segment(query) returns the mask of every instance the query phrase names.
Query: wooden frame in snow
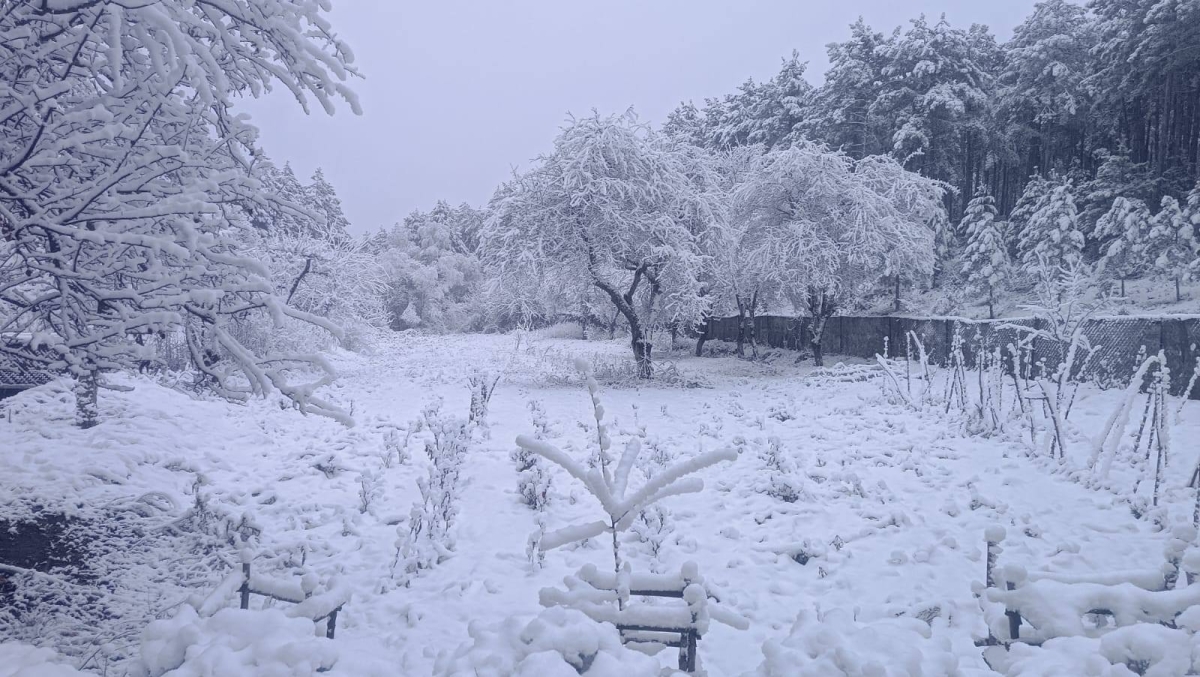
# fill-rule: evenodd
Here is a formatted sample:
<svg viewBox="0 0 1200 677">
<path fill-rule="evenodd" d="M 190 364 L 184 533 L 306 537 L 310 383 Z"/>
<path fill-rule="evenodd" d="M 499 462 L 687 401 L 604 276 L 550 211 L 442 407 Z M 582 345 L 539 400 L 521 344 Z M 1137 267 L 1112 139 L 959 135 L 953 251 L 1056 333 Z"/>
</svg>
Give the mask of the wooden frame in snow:
<svg viewBox="0 0 1200 677">
<path fill-rule="evenodd" d="M 224 579 L 220 585 L 197 606 L 198 615 L 205 616 L 213 614 L 237 591 L 239 598 L 239 607 L 244 610 L 249 608 L 250 595 L 253 594 L 296 605 L 284 612 L 290 617 L 311 619 L 315 623 L 326 621 L 325 636 L 332 640 L 335 636 L 337 617 L 342 608 L 349 600 L 349 590 L 333 588 L 315 595 L 318 577 L 310 572 L 296 581 L 286 581 L 253 574 L 249 557 L 243 555 L 241 566 Z"/>
<path fill-rule="evenodd" d="M 988 651 L 1005 650 L 1017 643 L 1038 646 L 1053 638 L 1097 636 L 1116 628 L 1142 623 L 1158 624 L 1175 629 L 1178 617 L 1189 608 L 1200 604 L 1200 549 L 1183 554 L 1195 540 L 1196 530 L 1187 524 L 1175 527 L 1164 551 L 1165 562 L 1162 566 L 1144 570 L 1119 571 L 1080 575 L 1057 572 L 1029 572 L 1017 565 L 997 566 L 1006 531 L 997 525 L 986 530 L 986 584 L 977 590 L 988 626 L 988 637 L 975 641 L 976 646 L 996 648 L 985 650 L 984 657 L 989 664 Z M 1003 605 L 1003 619 L 996 614 L 997 607 L 988 608 L 985 601 Z M 1092 624 L 1088 621 L 1104 617 L 1104 622 Z M 1180 586 L 1181 569 L 1186 576 Z"/>
<path fill-rule="evenodd" d="M 564 578 L 566 590 L 551 588 L 540 590 L 540 600 L 543 606 L 562 606 L 577 609 L 598 622 L 612 623 L 620 632 L 624 644 L 658 645 L 679 649 L 678 669 L 688 673 L 696 672 L 697 642 L 707 632 L 711 619 L 742 631 L 748 629 L 750 623 L 740 615 L 711 602 L 719 603 L 719 599 L 705 582 L 694 562 L 686 562 L 677 574 L 632 574 L 627 562 L 618 574 L 600 571 L 593 565 L 584 566 L 576 575 Z M 632 597 L 682 599 L 687 606 L 671 605 L 629 604 Z"/>
</svg>

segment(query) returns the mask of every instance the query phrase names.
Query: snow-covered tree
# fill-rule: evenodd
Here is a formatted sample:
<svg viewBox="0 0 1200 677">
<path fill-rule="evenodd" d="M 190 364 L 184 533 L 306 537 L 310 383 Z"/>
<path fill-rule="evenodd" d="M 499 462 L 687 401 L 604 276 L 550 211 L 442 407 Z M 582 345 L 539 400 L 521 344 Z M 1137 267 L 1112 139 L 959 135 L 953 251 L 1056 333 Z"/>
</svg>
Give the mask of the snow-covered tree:
<svg viewBox="0 0 1200 677">
<path fill-rule="evenodd" d="M 883 34 L 873 31 L 860 17 L 851 27 L 851 37 L 844 42 L 828 44 L 827 51 L 830 67 L 825 74 L 825 83 L 816 93 L 811 119 L 803 125 L 813 138 L 820 139 L 833 148 L 843 150 L 856 159 L 886 151 L 890 144 L 880 138 L 888 133 L 873 106 L 882 89 L 884 60 L 878 50 L 886 41 Z"/>
<path fill-rule="evenodd" d="M 1096 269 L 1105 278 L 1119 280 L 1121 297 L 1126 296 L 1125 281 L 1139 277 L 1146 273 L 1153 262 L 1148 248 L 1152 216 L 1143 201 L 1124 197 L 1117 197 L 1108 211 L 1097 221 L 1094 233 L 1095 239 L 1102 241 L 1102 256 Z"/>
<path fill-rule="evenodd" d="M 754 333 L 754 324 L 757 311 L 772 302 L 780 293 L 783 267 L 783 250 L 778 232 L 768 220 L 754 218 L 753 205 L 734 203 L 731 214 L 707 233 L 703 240 L 703 249 L 708 257 L 708 281 L 714 301 L 721 312 L 735 312 L 739 320 L 736 354 L 744 357 L 744 344 L 748 338 L 753 350 L 757 350 Z M 762 146 L 748 146 L 722 151 L 720 158 L 721 172 L 730 188 L 734 191 L 757 172 L 764 160 Z"/>
<path fill-rule="evenodd" d="M 595 115 L 573 119 L 556 139 L 553 152 L 540 158 L 536 166 L 513 181 L 503 197 L 496 201 L 486 234 L 488 258 L 506 284 L 527 284 L 548 272 L 578 276 L 583 275 L 606 296 L 627 322 L 639 377 L 650 378 L 652 371 L 651 343 L 647 332 L 654 326 L 659 311 L 669 306 L 675 318 L 698 319 L 707 302 L 700 294 L 701 257 L 697 234 L 705 223 L 715 222 L 717 202 L 698 189 L 687 154 L 641 125 L 631 113 L 614 116 Z"/>
<path fill-rule="evenodd" d="M 1059 266 L 1069 266 L 1081 261 L 1085 240 L 1078 223 L 1078 214 L 1071 184 L 1065 182 L 1053 187 L 1038 203 L 1020 235 L 1019 254 L 1022 267 L 1029 274 L 1036 275 L 1040 256 Z"/>
<path fill-rule="evenodd" d="M 960 227 L 967 235 L 967 244 L 963 259 L 963 271 L 970 285 L 980 290 L 987 290 L 989 317 L 994 319 L 995 291 L 1003 286 L 1008 274 L 1008 257 L 1002 234 L 995 219 L 996 213 L 994 198 L 981 187 L 969 204 Z"/>
<path fill-rule="evenodd" d="M 305 204 L 320 217 L 319 224 L 321 228 L 323 239 L 333 242 L 343 242 L 351 238 L 348 231 L 350 224 L 343 211 L 341 203 L 334 188 L 325 177 L 322 169 L 317 167 L 306 190 L 306 199 Z"/>
<path fill-rule="evenodd" d="M 1197 258 L 1196 243 L 1193 225 L 1190 219 L 1186 217 L 1177 200 L 1170 196 L 1165 196 L 1162 200 L 1160 211 L 1152 217 L 1148 239 L 1148 247 L 1152 257 L 1154 273 L 1161 279 L 1174 281 L 1176 302 L 1182 300 L 1181 283 L 1190 280 L 1192 267 Z"/>
<path fill-rule="evenodd" d="M 311 396 L 330 376 L 299 386 L 287 378 L 291 367 L 328 369 L 319 359 L 256 354 L 229 332 L 228 319 L 256 314 L 333 325 L 287 306 L 274 295 L 266 269 L 238 253 L 236 231 L 250 226 L 243 207 L 258 200 L 260 184 L 249 176 L 256 131 L 230 109 L 237 96 L 256 95 L 272 86 L 284 86 L 306 108 L 312 99 L 332 113 L 335 97 L 358 107 L 344 80 L 352 74 L 347 48 L 335 37 L 319 3 L 287 4 L 257 0 L 200 3 L 171 0 L 149 3 L 69 0 L 55 3 L 13 2 L 0 11 L 0 197 L 0 297 L 0 332 L 18 332 L 33 338 L 23 346 L 0 345 L 0 349 L 76 376 L 79 423 L 90 426 L 96 419 L 96 380 L 100 370 L 124 368 L 147 358 L 151 337 L 183 330 L 196 366 L 219 392 L 238 399 L 279 389 L 306 410 L 342 417 L 341 411 Z"/>
<path fill-rule="evenodd" d="M 798 308 L 802 308 L 813 318 L 811 342 L 816 365 L 822 364 L 821 338 L 828 319 L 848 306 L 884 272 L 904 270 L 927 275 L 933 271 L 933 224 L 941 207 L 943 188 L 939 183 L 903 169 L 898 163 L 884 156 L 872 156 L 856 162 L 847 155 L 812 143 L 800 142 L 789 148 L 769 153 L 759 169 L 736 191 L 740 209 L 775 238 L 782 253 L 782 288 Z"/>
<path fill-rule="evenodd" d="M 1032 217 L 1053 187 L 1052 183 L 1045 177 L 1040 174 L 1035 174 L 1030 177 L 1023 190 L 1021 195 L 1009 213 L 1006 243 L 1011 258 L 1021 261 L 1021 238 Z"/>
<path fill-rule="evenodd" d="M 415 211 L 386 236 L 384 257 L 389 279 L 388 303 L 391 326 L 397 329 L 420 327 L 436 330 L 462 329 L 469 320 L 470 306 L 478 297 L 483 275 L 478 253 L 480 232 L 486 213 L 465 204 L 454 207 L 440 200 L 430 212 Z"/>
</svg>

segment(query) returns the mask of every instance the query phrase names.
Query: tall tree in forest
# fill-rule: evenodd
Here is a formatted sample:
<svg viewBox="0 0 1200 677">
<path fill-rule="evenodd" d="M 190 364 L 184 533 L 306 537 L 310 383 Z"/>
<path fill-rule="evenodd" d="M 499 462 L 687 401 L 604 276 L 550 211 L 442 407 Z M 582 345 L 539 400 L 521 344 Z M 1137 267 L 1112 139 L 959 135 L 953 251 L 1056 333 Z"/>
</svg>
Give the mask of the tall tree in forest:
<svg viewBox="0 0 1200 677">
<path fill-rule="evenodd" d="M 1078 226 L 1078 214 L 1071 183 L 1065 182 L 1053 187 L 1038 203 L 1020 235 L 1019 250 L 1020 261 L 1024 270 L 1031 275 L 1038 274 L 1042 259 L 1054 266 L 1073 266 L 1081 262 L 1085 239 Z"/>
<path fill-rule="evenodd" d="M 884 62 L 879 49 L 886 41 L 883 34 L 873 31 L 860 17 L 851 27 L 851 37 L 844 42 L 828 44 L 827 51 L 830 67 L 825 74 L 825 82 L 815 93 L 811 116 L 802 126 L 809 137 L 823 142 L 832 148 L 842 150 L 856 160 L 868 155 L 888 152 L 891 140 L 881 140 L 891 133 L 884 128 L 873 107 L 881 92 Z"/>
<path fill-rule="evenodd" d="M 996 211 L 994 198 L 981 187 L 969 204 L 960 227 L 967 235 L 967 244 L 963 259 L 963 271 L 970 285 L 987 293 L 989 318 L 995 318 L 995 291 L 1003 286 L 1008 274 L 1008 256 L 1002 236 L 995 219 Z"/>
<path fill-rule="evenodd" d="M 312 393 L 331 376 L 298 385 L 288 378 L 293 367 L 329 371 L 323 360 L 279 354 L 257 355 L 228 330 L 228 319 L 256 314 L 333 325 L 289 307 L 276 297 L 264 267 L 238 254 L 235 231 L 248 225 L 243 208 L 259 198 L 260 183 L 249 177 L 256 131 L 230 109 L 238 96 L 258 94 L 273 85 L 285 87 L 306 108 L 313 99 L 331 113 L 336 97 L 358 106 L 344 82 L 351 74 L 348 49 L 334 35 L 319 3 L 281 3 L 257 0 L 200 3 L 171 0 L 135 3 L 102 0 L 11 3 L 0 11 L 0 204 L 0 332 L 32 337 L 26 344 L 0 343 L 0 350 L 75 376 L 78 422 L 87 427 L 97 422 L 97 375 L 103 370 L 133 366 L 148 357 L 147 339 L 167 333 L 184 332 L 195 366 L 218 392 L 237 399 L 278 390 L 308 411 L 349 419 Z"/>
<path fill-rule="evenodd" d="M 1102 256 L 1098 264 L 1098 271 L 1104 278 L 1119 280 L 1121 297 L 1126 297 L 1126 280 L 1140 277 L 1147 272 L 1152 262 L 1149 251 L 1151 222 L 1150 213 L 1144 202 L 1135 198 L 1117 197 L 1109 210 L 1096 223 L 1094 238 L 1101 242 Z"/>
<path fill-rule="evenodd" d="M 1148 247 L 1153 258 L 1153 269 L 1159 278 L 1174 282 L 1176 302 L 1182 301 L 1181 284 L 1191 279 L 1192 266 L 1196 259 L 1196 243 L 1193 225 L 1174 197 L 1167 196 L 1162 199 L 1160 211 L 1152 217 L 1148 239 Z"/>
</svg>

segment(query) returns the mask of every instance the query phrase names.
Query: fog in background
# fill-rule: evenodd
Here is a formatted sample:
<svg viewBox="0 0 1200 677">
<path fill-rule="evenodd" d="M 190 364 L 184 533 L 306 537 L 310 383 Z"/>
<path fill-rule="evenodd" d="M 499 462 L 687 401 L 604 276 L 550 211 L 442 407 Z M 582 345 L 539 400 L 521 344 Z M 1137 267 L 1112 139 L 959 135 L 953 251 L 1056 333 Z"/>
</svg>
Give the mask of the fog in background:
<svg viewBox="0 0 1200 677">
<path fill-rule="evenodd" d="M 331 19 L 339 35 L 350 43 L 364 78 L 350 83 L 360 96 L 365 114 L 355 117 L 344 104 L 333 118 L 316 109 L 307 117 L 285 91 L 245 104 L 262 133 L 262 144 L 276 163 L 289 162 L 303 181 L 320 165 L 336 188 L 355 232 L 363 233 L 393 224 L 415 209 L 429 209 L 438 199 L 483 204 L 514 166 L 522 166 L 548 148 L 568 113 L 617 112 L 633 106 L 643 120 L 657 124 L 680 102 L 730 94 L 748 77 L 760 80 L 772 77 L 793 49 L 809 62 L 809 81 L 818 85 L 827 66 L 825 44 L 849 38 L 849 26 L 860 14 L 875 30 L 887 33 L 923 12 L 933 20 L 944 12 L 951 24 L 964 29 L 973 23 L 987 24 L 1002 42 L 1033 8 L 1034 0 L 932 0 L 925 2 L 866 0 L 837 2 L 782 0 L 621 0 L 585 3 L 544 0 L 418 2 L 383 0 L 335 0 Z"/>
</svg>

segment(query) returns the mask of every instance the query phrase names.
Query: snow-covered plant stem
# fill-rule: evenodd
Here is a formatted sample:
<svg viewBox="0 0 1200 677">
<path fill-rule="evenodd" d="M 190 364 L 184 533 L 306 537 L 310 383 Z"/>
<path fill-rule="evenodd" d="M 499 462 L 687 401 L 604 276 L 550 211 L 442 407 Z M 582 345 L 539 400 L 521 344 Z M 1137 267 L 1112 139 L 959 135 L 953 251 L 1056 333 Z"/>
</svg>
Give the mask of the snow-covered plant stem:
<svg viewBox="0 0 1200 677">
<path fill-rule="evenodd" d="M 551 444 L 525 435 L 518 436 L 516 442 L 519 447 L 534 453 L 559 466 L 583 485 L 599 503 L 605 514 L 605 519 L 570 526 L 542 535 L 538 547 L 544 552 L 574 542 L 596 537 L 606 532 L 612 534 L 614 575 L 620 576 L 622 567 L 618 534 L 629 528 L 641 512 L 664 498 L 701 491 L 704 485 L 701 479 L 687 476 L 720 462 L 737 460 L 737 451 L 728 448 L 704 453 L 675 463 L 656 474 L 635 490 L 629 491 L 630 476 L 641 450 L 640 438 L 635 437 L 630 440 L 615 467 L 607 458 L 611 443 L 604 421 L 604 410 L 599 398 L 599 385 L 591 375 L 588 363 L 581 359 L 576 361 L 576 366 L 586 378 L 597 427 L 597 438 L 600 449 L 600 462 L 596 468 L 588 469 Z"/>
</svg>

